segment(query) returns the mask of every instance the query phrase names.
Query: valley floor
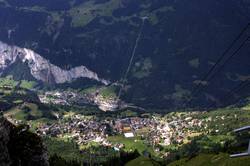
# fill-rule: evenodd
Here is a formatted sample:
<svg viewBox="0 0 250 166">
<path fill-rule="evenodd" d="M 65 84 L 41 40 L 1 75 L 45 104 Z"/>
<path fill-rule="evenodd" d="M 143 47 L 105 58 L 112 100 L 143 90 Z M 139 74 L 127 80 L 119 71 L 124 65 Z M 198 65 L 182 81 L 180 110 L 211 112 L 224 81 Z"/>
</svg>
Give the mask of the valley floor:
<svg viewBox="0 0 250 166">
<path fill-rule="evenodd" d="M 4 116 L 16 125 L 24 124 L 29 126 L 31 132 L 35 132 L 43 138 L 48 150 L 50 157 L 55 154 L 64 159 L 69 161 L 74 160 L 87 163 L 96 161 L 96 165 L 116 159 L 121 160 L 121 155 L 130 156 L 123 164 L 131 160 L 128 164 L 135 163 L 172 164 L 180 165 L 196 163 L 202 165 L 207 161 L 206 164 L 217 165 L 222 163 L 231 164 L 247 160 L 248 162 L 249 158 L 235 159 L 229 159 L 229 154 L 243 152 L 246 150 L 250 136 L 247 132 L 239 135 L 233 134 L 233 130 L 250 124 L 250 105 L 248 101 L 240 105 L 223 108 L 207 112 L 194 111 L 190 112 L 177 111 L 177 112 L 166 113 L 163 109 L 161 113 L 157 113 L 153 110 L 140 111 L 127 108 L 116 112 L 104 112 L 90 105 L 81 106 L 67 105 L 62 105 L 54 103 L 40 103 L 37 95 L 32 91 L 27 90 L 27 86 L 32 83 L 25 83 L 22 87 L 16 88 L 16 83 L 7 78 L 2 84 L 4 84 L 0 90 L 0 104 L 4 110 Z M 101 93 L 106 98 L 114 98 L 113 93 L 111 88 Z M 54 96 L 58 93 L 53 93 L 53 95 L 46 95 L 46 99 L 59 99 Z M 88 93 L 94 93 L 96 90 L 89 89 Z M 59 97 L 64 97 L 65 94 L 60 94 Z M 5 86 L 7 80 L 9 87 Z M 87 92 L 79 92 L 84 95 Z"/>
</svg>

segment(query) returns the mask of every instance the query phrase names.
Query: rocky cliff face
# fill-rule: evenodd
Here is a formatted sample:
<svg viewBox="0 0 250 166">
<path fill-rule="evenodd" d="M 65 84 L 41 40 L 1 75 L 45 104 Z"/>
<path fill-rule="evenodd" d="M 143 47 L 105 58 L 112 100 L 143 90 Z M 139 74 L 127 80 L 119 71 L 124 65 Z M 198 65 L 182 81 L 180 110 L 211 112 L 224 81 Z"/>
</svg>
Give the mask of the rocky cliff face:
<svg viewBox="0 0 250 166">
<path fill-rule="evenodd" d="M 102 83 L 106 85 L 109 83 L 107 80 L 101 79 L 98 76 L 95 72 L 91 71 L 84 66 L 80 66 L 73 68 L 69 70 L 64 70 L 57 66 L 50 63 L 49 61 L 42 57 L 40 55 L 29 49 L 17 47 L 18 46 L 11 46 L 4 43 L 0 41 L 0 74 L 6 70 L 10 65 L 14 64 L 17 60 L 21 60 L 22 62 L 27 64 L 33 77 L 36 79 L 46 83 L 56 83 L 58 84 L 68 82 L 72 82 L 72 81 L 77 79 L 78 78 L 88 78 Z"/>
<path fill-rule="evenodd" d="M 0 166 L 35 166 L 33 165 L 40 166 L 47 166 L 49 165 L 48 160 L 48 156 L 40 137 L 26 130 L 25 126 L 21 126 L 17 127 L 13 125 L 1 115 L 0 116 Z"/>
</svg>

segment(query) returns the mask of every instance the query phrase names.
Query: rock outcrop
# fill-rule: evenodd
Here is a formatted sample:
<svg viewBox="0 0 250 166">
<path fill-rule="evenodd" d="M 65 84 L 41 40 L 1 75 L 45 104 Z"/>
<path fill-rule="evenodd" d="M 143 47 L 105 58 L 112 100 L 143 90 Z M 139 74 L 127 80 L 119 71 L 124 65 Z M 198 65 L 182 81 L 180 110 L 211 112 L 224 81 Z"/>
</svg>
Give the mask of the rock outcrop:
<svg viewBox="0 0 250 166">
<path fill-rule="evenodd" d="M 57 66 L 50 63 L 49 61 L 33 51 L 29 49 L 17 47 L 18 46 L 11 46 L 7 44 L 0 41 L 0 74 L 2 74 L 10 65 L 14 64 L 17 60 L 21 60 L 22 62 L 27 64 L 33 77 L 36 79 L 46 83 L 54 83 L 58 84 L 62 83 L 71 82 L 79 78 L 86 78 L 98 81 L 106 85 L 109 84 L 109 81 L 99 78 L 97 74 L 95 72 L 91 71 L 86 67 L 84 66 L 80 66 L 73 68 L 69 70 L 64 70 Z"/>
</svg>

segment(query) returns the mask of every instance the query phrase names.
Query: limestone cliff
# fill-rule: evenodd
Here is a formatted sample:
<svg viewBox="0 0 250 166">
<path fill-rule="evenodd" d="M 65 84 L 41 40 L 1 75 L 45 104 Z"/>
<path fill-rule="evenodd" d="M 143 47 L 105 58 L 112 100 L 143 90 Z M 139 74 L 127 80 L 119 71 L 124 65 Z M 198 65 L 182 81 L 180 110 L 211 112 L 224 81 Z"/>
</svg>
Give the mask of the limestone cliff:
<svg viewBox="0 0 250 166">
<path fill-rule="evenodd" d="M 22 62 L 27 64 L 33 77 L 36 79 L 46 83 L 54 83 L 58 84 L 62 83 L 71 82 L 79 78 L 86 78 L 98 81 L 106 85 L 110 82 L 109 81 L 99 78 L 97 74 L 95 72 L 91 71 L 86 67 L 84 66 L 80 66 L 73 68 L 69 70 L 64 70 L 57 66 L 50 63 L 49 61 L 38 54 L 31 50 L 26 48 L 22 48 L 15 46 L 11 46 L 7 44 L 0 41 L 0 74 L 4 72 L 10 65 L 14 64 L 17 60 L 21 60 Z"/>
</svg>

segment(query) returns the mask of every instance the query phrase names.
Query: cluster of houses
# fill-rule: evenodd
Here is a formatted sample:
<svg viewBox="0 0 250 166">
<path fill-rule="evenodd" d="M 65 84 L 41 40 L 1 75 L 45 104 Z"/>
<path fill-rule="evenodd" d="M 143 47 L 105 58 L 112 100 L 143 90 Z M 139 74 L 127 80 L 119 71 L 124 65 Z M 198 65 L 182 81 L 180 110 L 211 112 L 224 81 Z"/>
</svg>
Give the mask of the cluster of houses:
<svg viewBox="0 0 250 166">
<path fill-rule="evenodd" d="M 88 118 L 84 116 L 80 115 L 74 115 L 69 118 L 64 118 L 55 123 L 51 125 L 45 125 L 41 126 L 37 129 L 37 133 L 41 135 L 48 135 L 54 137 L 65 137 L 74 139 L 78 144 L 87 144 L 90 142 L 97 142 L 105 146 L 112 146 L 112 143 L 108 142 L 108 137 L 112 135 L 122 135 L 127 138 L 131 138 L 137 136 L 143 137 L 149 141 L 152 145 L 162 144 L 160 145 L 167 146 L 173 144 L 182 144 L 188 137 L 195 136 L 198 134 L 196 129 L 204 127 L 202 122 L 203 121 L 192 117 L 187 115 L 181 118 L 177 116 L 172 116 L 171 119 L 168 117 L 160 117 L 144 118 L 136 117 L 120 119 L 113 119 L 97 120 L 93 118 Z"/>
<path fill-rule="evenodd" d="M 98 91 L 91 93 L 83 93 L 85 94 L 75 92 L 67 91 L 46 91 L 45 93 L 41 94 L 38 95 L 39 98 L 41 102 L 46 104 L 65 105 L 69 105 L 73 104 L 76 105 L 80 105 L 89 104 L 98 106 L 100 110 L 105 111 L 113 111 L 117 109 L 118 107 L 118 100 L 115 99 L 111 97 L 110 98 L 106 98 L 99 94 Z"/>
<path fill-rule="evenodd" d="M 73 116 L 59 120 L 58 123 L 55 123 L 51 125 L 44 125 L 40 126 L 37 130 L 37 133 L 41 135 L 46 135 L 54 137 L 69 138 L 73 139 L 79 144 L 87 144 L 90 142 L 97 142 L 105 145 L 109 145 L 107 141 L 109 124 L 105 122 L 95 121 L 97 120 L 87 118 L 83 116 L 79 115 L 73 115 Z"/>
<path fill-rule="evenodd" d="M 75 96 L 75 94 L 73 93 L 68 92 L 67 94 L 67 92 L 61 93 L 63 92 L 53 91 L 48 91 L 43 94 L 39 94 L 38 96 L 40 101 L 45 104 L 50 104 L 65 105 L 69 105 L 69 102 L 66 100 L 70 97 L 68 96 Z"/>
<path fill-rule="evenodd" d="M 146 118 L 132 117 L 133 118 L 118 119 L 115 121 L 115 125 L 113 127 L 114 130 L 121 134 L 125 134 L 123 135 L 128 138 L 130 137 L 134 137 L 136 133 L 136 135 L 144 136 L 146 135 L 142 135 L 147 133 L 158 124 L 154 121 L 154 120 L 150 118 Z M 142 130 L 145 129 L 143 133 L 139 132 L 137 132 Z"/>
<path fill-rule="evenodd" d="M 155 115 L 157 116 L 141 117 L 117 118 L 106 117 L 108 118 L 100 118 L 93 116 L 86 116 L 77 114 L 69 114 L 58 118 L 57 122 L 50 124 L 45 124 L 37 125 L 36 131 L 39 135 L 44 136 L 56 137 L 64 139 L 73 140 L 79 145 L 87 145 L 92 142 L 95 142 L 101 145 L 112 148 L 118 151 L 126 146 L 122 143 L 124 142 L 111 141 L 110 136 L 114 136 L 118 135 L 130 139 L 137 140 L 141 138 L 145 144 L 151 145 L 156 153 L 159 148 L 157 145 L 167 146 L 171 145 L 178 146 L 189 142 L 191 137 L 194 137 L 212 130 L 210 124 L 214 122 L 215 119 L 223 122 L 224 116 L 213 117 L 209 116 L 202 118 L 201 112 L 187 112 L 185 113 L 173 113 L 163 116 Z M 11 118 L 13 123 L 20 124 L 21 122 Z M 218 132 L 218 128 L 213 128 L 214 132 Z"/>
<path fill-rule="evenodd" d="M 189 140 L 187 138 L 197 136 L 202 133 L 198 131 L 206 125 L 202 119 L 194 118 L 193 114 L 196 114 L 196 112 L 195 112 L 186 113 L 181 115 L 177 113 L 172 115 L 171 117 L 164 117 L 160 118 L 158 117 L 154 117 L 155 121 L 157 121 L 158 122 L 156 127 L 155 128 L 150 134 L 149 138 L 151 143 L 155 145 L 158 144 L 162 144 L 160 145 L 167 146 L 173 144 L 180 144 L 184 143 Z"/>
<path fill-rule="evenodd" d="M 124 147 L 123 143 L 117 143 L 113 144 L 108 141 L 108 137 L 112 135 L 122 135 L 127 138 L 132 138 L 139 134 L 136 132 L 144 128 L 151 129 L 158 124 L 152 119 L 146 118 L 137 118 L 139 117 L 120 119 L 112 119 L 98 120 L 92 117 L 88 117 L 80 115 L 73 115 L 66 118 L 62 118 L 56 123 L 49 125 L 44 124 L 39 126 L 36 131 L 39 135 L 72 139 L 76 141 L 80 145 L 86 145 L 91 142 L 96 142 L 102 145 L 107 146 L 113 147 L 117 149 Z M 149 132 L 151 130 L 146 130 Z M 145 138 L 147 136 L 144 134 Z"/>
</svg>

